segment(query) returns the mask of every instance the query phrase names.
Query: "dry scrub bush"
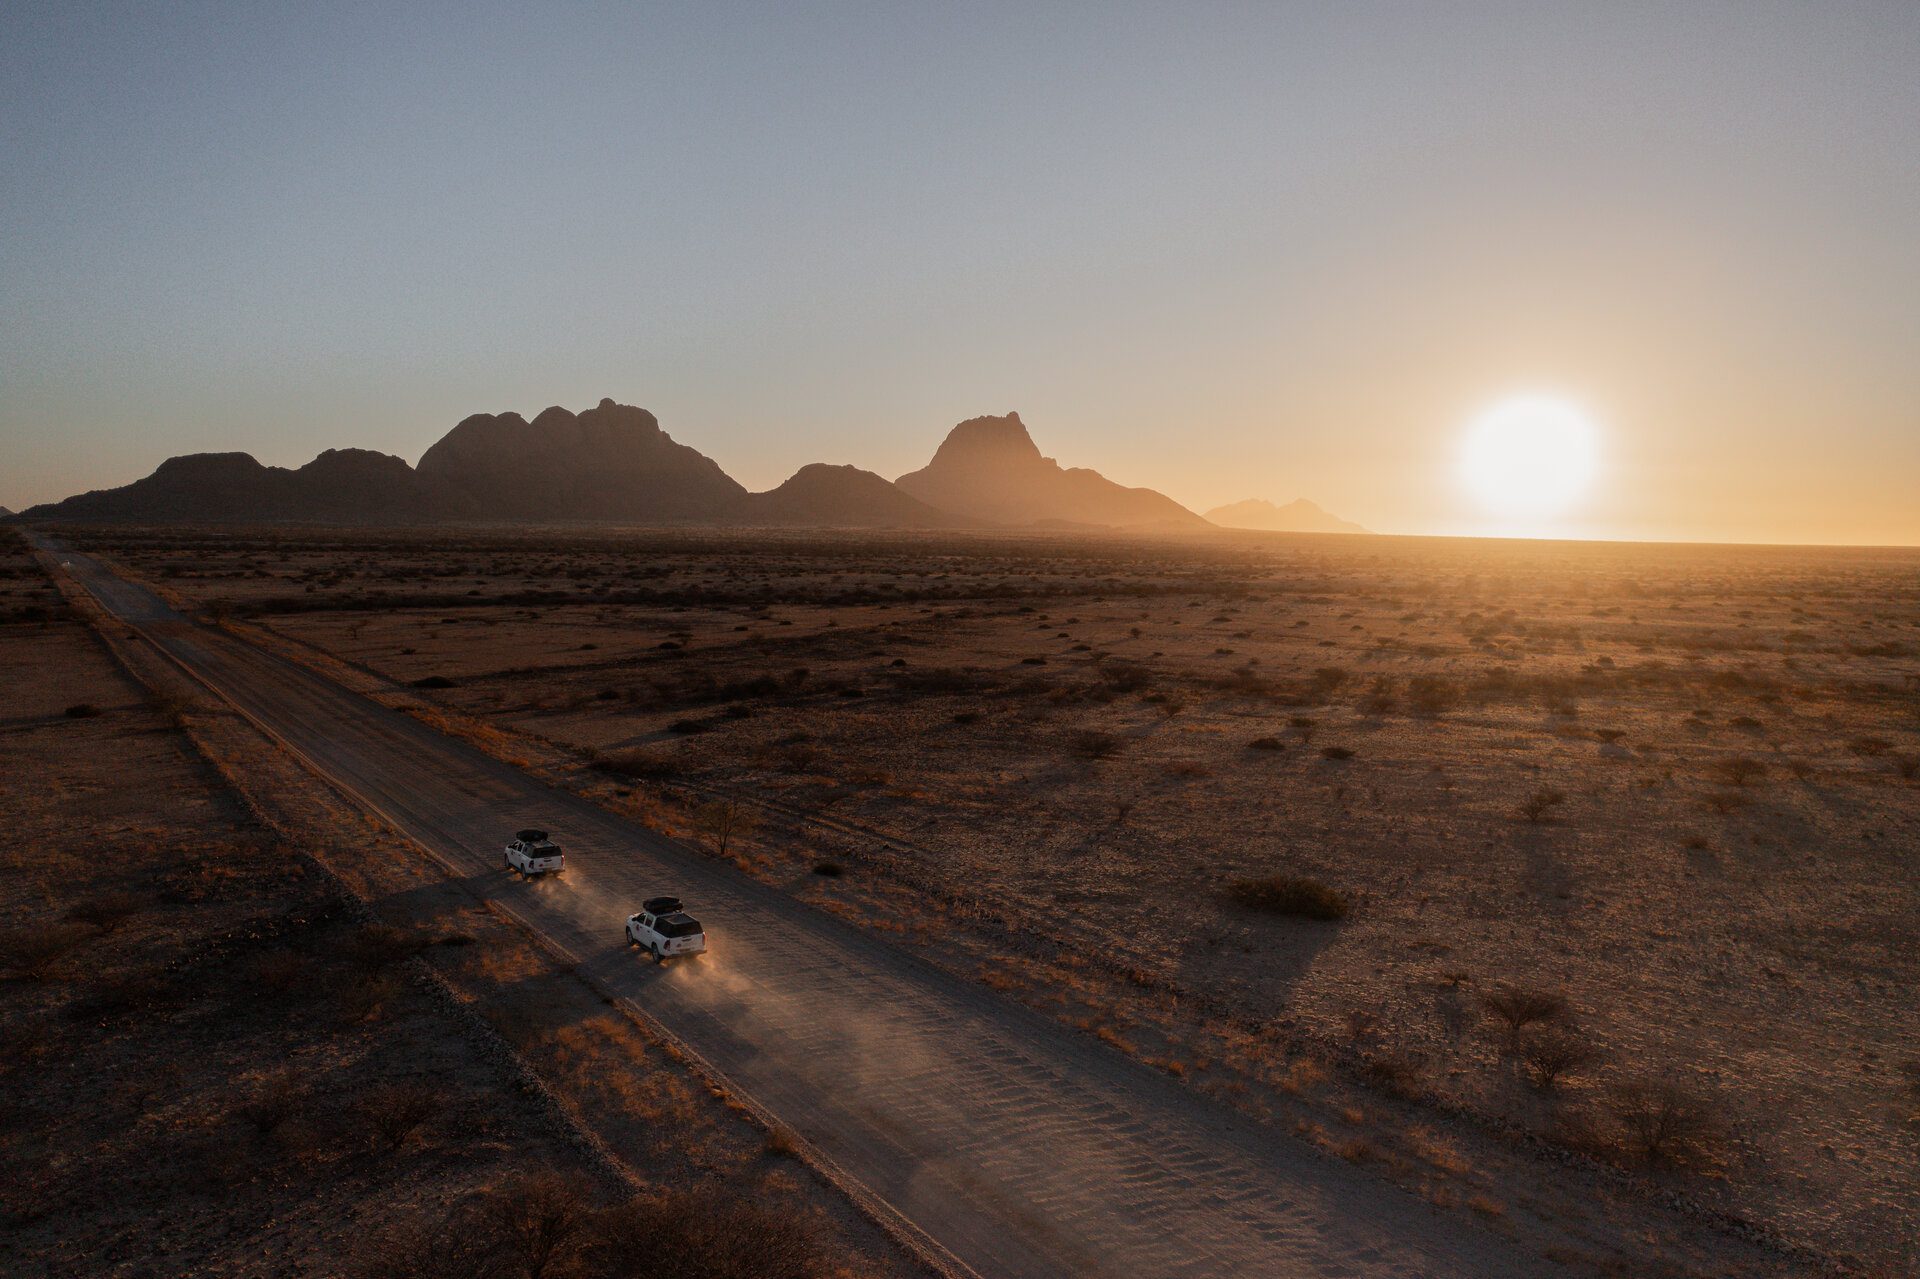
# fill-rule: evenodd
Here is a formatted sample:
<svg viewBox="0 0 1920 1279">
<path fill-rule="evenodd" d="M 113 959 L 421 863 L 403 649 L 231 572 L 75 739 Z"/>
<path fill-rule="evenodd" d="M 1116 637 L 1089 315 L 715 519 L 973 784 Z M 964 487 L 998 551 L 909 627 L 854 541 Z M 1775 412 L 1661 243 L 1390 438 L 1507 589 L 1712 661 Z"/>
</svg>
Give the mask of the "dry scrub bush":
<svg viewBox="0 0 1920 1279">
<path fill-rule="evenodd" d="M 67 911 L 65 918 L 70 921 L 90 926 L 103 936 L 112 935 L 129 919 L 139 913 L 143 905 L 143 900 L 131 894 L 115 893 L 84 900 Z"/>
<path fill-rule="evenodd" d="M 1552 787 L 1540 787 L 1524 799 L 1519 806 L 1520 815 L 1531 823 L 1542 824 L 1554 810 L 1565 804 L 1567 797 L 1563 791 Z"/>
<path fill-rule="evenodd" d="M 43 981 L 52 976 L 60 961 L 89 934 L 86 928 L 72 924 L 44 924 L 10 931 L 0 937 L 0 967 L 35 981 Z"/>
<path fill-rule="evenodd" d="M 357 930 L 344 946 L 346 957 L 355 967 L 367 972 L 377 972 L 405 961 L 424 951 L 432 942 L 424 934 L 380 924 L 369 924 Z"/>
<path fill-rule="evenodd" d="M 281 1073 L 267 1079 L 253 1097 L 238 1107 L 238 1112 L 261 1137 L 271 1136 L 289 1121 L 304 1111 L 310 1096 L 291 1073 Z"/>
<path fill-rule="evenodd" d="M 1481 1005 L 1491 1018 L 1504 1028 L 1509 1050 L 1518 1053 L 1522 1032 L 1530 1025 L 1559 1018 L 1568 1010 L 1568 1001 L 1562 993 L 1510 984 L 1504 984 L 1481 996 Z"/>
<path fill-rule="evenodd" d="M 150 1011 L 177 1002 L 180 992 L 175 983 L 158 974 L 142 973 L 108 977 L 93 987 L 86 995 L 69 1006 L 68 1015 L 75 1020 L 100 1024 L 135 1012 Z"/>
<path fill-rule="evenodd" d="M 1717 1158 L 1726 1136 L 1726 1124 L 1712 1103 L 1667 1080 L 1635 1080 L 1616 1086 L 1607 1097 L 1606 1110 L 1618 1128 L 1624 1153 L 1651 1166 L 1700 1168 L 1710 1166 Z"/>
<path fill-rule="evenodd" d="M 1720 771 L 1723 777 L 1734 785 L 1744 787 L 1750 782 L 1766 776 L 1769 770 L 1765 762 L 1749 757 L 1736 757 L 1721 762 Z"/>
<path fill-rule="evenodd" d="M 185 715 L 198 709 L 198 704 L 192 697 L 182 694 L 166 692 L 155 692 L 148 697 L 148 704 L 153 710 L 177 726 Z"/>
<path fill-rule="evenodd" d="M 1345 919 L 1350 910 L 1350 903 L 1343 895 L 1320 881 L 1310 878 L 1284 875 L 1241 879 L 1230 882 L 1223 891 L 1226 898 L 1235 905 L 1260 912 L 1325 921 Z"/>
<path fill-rule="evenodd" d="M 391 973 L 377 971 L 349 972 L 340 975 L 335 985 L 330 990 L 333 1006 L 343 1023 L 355 1024 L 369 1019 L 400 992 L 400 984 Z"/>
<path fill-rule="evenodd" d="M 1427 1062 L 1427 1055 L 1399 1043 L 1385 1040 L 1368 1043 L 1360 1049 L 1358 1063 L 1361 1075 L 1369 1084 L 1399 1098 L 1410 1099 L 1418 1095 L 1420 1081 Z"/>
<path fill-rule="evenodd" d="M 1543 1092 L 1552 1091 L 1562 1080 L 1579 1073 L 1598 1060 L 1599 1054 L 1593 1043 L 1573 1027 L 1547 1027 L 1524 1034 L 1519 1043 L 1520 1060 L 1532 1082 Z"/>
<path fill-rule="evenodd" d="M 600 1216 L 595 1231 L 614 1266 L 597 1272 L 610 1279 L 637 1257 L 674 1257 L 678 1279 L 810 1279 L 830 1273 L 829 1257 L 815 1229 L 805 1220 L 717 1190 L 696 1190 L 635 1199 Z"/>
<path fill-rule="evenodd" d="M 1357 708 L 1365 715 L 1374 716 L 1387 714 L 1394 710 L 1398 703 L 1391 680 L 1385 676 L 1378 676 L 1357 703 Z"/>
<path fill-rule="evenodd" d="M 641 1196 L 610 1208 L 596 1208 L 593 1187 L 577 1175 L 545 1172 L 518 1179 L 462 1202 L 438 1218 L 420 1217 L 366 1242 L 348 1273 L 355 1279 L 623 1279 L 663 1267 L 680 1279 L 821 1279 L 838 1272 L 811 1222 L 714 1187 Z"/>
<path fill-rule="evenodd" d="M 1329 746 L 1322 749 L 1320 753 L 1323 758 L 1334 761 L 1346 761 L 1355 757 L 1356 751 L 1352 748 L 1341 746 Z"/>
<path fill-rule="evenodd" d="M 389 1148 L 399 1148 L 443 1107 L 441 1092 L 426 1084 L 417 1082 L 396 1082 L 375 1086 L 362 1095 L 355 1107 L 359 1118 L 371 1136 Z"/>
<path fill-rule="evenodd" d="M 1109 758 L 1118 753 L 1122 746 L 1121 739 L 1111 734 L 1095 731 L 1084 731 L 1075 735 L 1072 741 L 1072 749 L 1076 755 L 1089 760 L 1100 760 Z"/>
<path fill-rule="evenodd" d="M 306 986 L 312 969 L 312 961 L 306 956 L 291 949 L 276 949 L 253 957 L 247 966 L 251 983 L 257 990 L 274 995 L 284 995 Z"/>
<path fill-rule="evenodd" d="M 1461 691 L 1457 685 L 1444 677 L 1433 675 L 1420 675 L 1411 680 L 1408 687 L 1408 701 L 1415 713 L 1424 716 L 1438 716 L 1456 707 L 1461 699 Z"/>
<path fill-rule="evenodd" d="M 641 750 L 628 750 L 596 760 L 595 767 L 611 775 L 633 779 L 666 780 L 679 776 L 684 770 L 679 760 L 674 756 Z"/>
</svg>

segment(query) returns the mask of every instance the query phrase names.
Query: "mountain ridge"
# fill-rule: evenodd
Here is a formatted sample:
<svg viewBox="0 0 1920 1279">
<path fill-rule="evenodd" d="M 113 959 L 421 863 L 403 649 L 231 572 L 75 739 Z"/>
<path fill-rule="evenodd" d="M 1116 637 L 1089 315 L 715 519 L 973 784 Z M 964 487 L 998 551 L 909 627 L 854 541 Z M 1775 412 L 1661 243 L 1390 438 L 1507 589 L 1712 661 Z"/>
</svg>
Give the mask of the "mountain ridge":
<svg viewBox="0 0 1920 1279">
<path fill-rule="evenodd" d="M 414 467 L 398 456 L 357 448 L 326 449 L 300 468 L 266 466 L 245 452 L 171 456 L 139 481 L 29 508 L 25 518 L 109 522 L 434 524 L 452 522 L 676 524 L 941 528 L 1004 526 L 1063 529 L 1197 531 L 1212 527 L 1204 518 L 1152 488 L 1122 486 L 1089 468 L 1065 467 L 1042 453 L 1017 412 L 966 419 L 946 432 L 927 465 L 894 481 L 855 466 L 809 463 L 773 489 L 751 493 L 701 451 L 675 440 L 646 409 L 605 399 L 577 413 L 553 405 L 529 420 L 516 411 L 470 414 L 428 447 Z"/>
</svg>

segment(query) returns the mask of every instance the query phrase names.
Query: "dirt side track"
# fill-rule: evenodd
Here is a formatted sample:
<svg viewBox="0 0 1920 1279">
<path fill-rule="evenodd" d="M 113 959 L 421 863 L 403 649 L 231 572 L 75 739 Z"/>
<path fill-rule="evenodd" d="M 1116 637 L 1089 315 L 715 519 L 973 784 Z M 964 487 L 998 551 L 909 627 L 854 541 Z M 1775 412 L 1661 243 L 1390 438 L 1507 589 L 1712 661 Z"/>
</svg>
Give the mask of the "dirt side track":
<svg viewBox="0 0 1920 1279">
<path fill-rule="evenodd" d="M 439 857 L 477 897 L 494 901 L 579 964 L 581 976 L 638 1005 L 954 1262 L 983 1276 L 1479 1276 L 1557 1273 L 1555 1267 L 1367 1175 L 1258 1128 L 1157 1073 L 979 987 L 946 974 L 714 862 L 223 632 L 199 626 L 91 559 L 71 552 L 60 558 L 101 604 L 274 736 L 325 779 Z M 624 947 L 621 923 L 645 896 L 679 894 L 708 928 L 713 950 L 702 960 L 660 968 Z M 523 824 L 550 828 L 569 851 L 565 878 L 525 884 L 500 868 L 504 834 Z"/>
</svg>

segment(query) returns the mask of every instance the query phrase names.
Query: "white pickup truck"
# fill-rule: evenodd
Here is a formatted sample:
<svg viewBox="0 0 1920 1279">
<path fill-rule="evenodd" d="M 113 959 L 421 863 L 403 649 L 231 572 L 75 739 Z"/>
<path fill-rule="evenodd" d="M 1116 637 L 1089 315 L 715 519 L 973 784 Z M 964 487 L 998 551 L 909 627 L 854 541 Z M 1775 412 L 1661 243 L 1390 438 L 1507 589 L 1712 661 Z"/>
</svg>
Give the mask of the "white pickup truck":
<svg viewBox="0 0 1920 1279">
<path fill-rule="evenodd" d="M 517 832 L 515 839 L 506 845 L 504 858 L 507 869 L 529 877 L 563 871 L 564 858 L 561 848 L 549 838 L 546 831 L 526 829 Z"/>
<path fill-rule="evenodd" d="M 626 936 L 629 943 L 647 949 L 658 962 L 664 963 L 668 958 L 698 954 L 706 951 L 706 939 L 701 925 L 684 911 L 679 898 L 658 897 L 645 901 L 641 911 L 629 917 L 626 926 Z"/>
</svg>

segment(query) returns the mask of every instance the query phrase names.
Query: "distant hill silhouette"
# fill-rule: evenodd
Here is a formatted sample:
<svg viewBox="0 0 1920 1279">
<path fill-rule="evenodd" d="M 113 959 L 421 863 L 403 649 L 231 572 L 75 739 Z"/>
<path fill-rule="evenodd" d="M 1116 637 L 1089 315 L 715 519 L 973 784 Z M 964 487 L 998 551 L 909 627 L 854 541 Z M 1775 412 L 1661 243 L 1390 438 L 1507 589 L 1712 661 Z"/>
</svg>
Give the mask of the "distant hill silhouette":
<svg viewBox="0 0 1920 1279">
<path fill-rule="evenodd" d="M 591 520 L 634 522 L 730 522 L 744 515 L 748 492 L 708 457 L 666 435 L 651 412 L 607 399 L 577 415 L 557 406 L 543 411 L 530 424 L 517 413 L 470 415 L 421 457 L 417 473 L 478 499 L 490 518 L 536 522 Z"/>
<path fill-rule="evenodd" d="M 476 517 L 480 506 L 465 495 L 424 481 L 403 459 L 362 449 L 327 450 L 298 470 L 264 466 L 246 452 L 183 455 L 166 460 L 148 477 L 117 489 L 95 491 L 28 509 L 29 517 L 128 522 L 322 522 L 406 523 Z"/>
<path fill-rule="evenodd" d="M 1089 469 L 1065 468 L 1041 454 L 1016 412 L 1000 417 L 988 416 L 965 420 L 953 428 L 926 467 L 899 477 L 896 486 L 931 506 L 984 521 L 1017 525 L 1035 524 L 1116 527 L 1205 528 L 1205 520 L 1162 494 L 1147 488 L 1126 488 Z"/>
<path fill-rule="evenodd" d="M 925 504 L 875 473 L 848 465 L 838 466 L 817 463 L 805 466 L 776 489 L 748 496 L 745 521 L 752 524 L 786 524 L 843 527 L 959 527 L 976 523 Z"/>
<path fill-rule="evenodd" d="M 1209 510 L 1205 518 L 1221 527 L 1269 531 L 1362 534 L 1370 531 L 1360 525 L 1338 518 L 1311 501 L 1299 499 L 1279 507 L 1263 499 L 1251 499 Z"/>
</svg>

